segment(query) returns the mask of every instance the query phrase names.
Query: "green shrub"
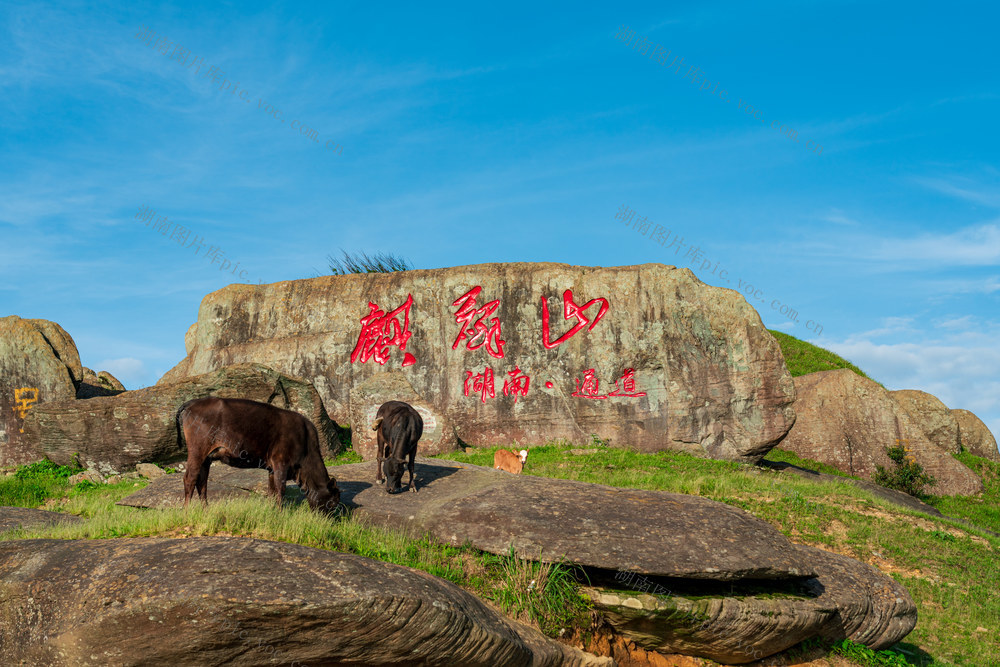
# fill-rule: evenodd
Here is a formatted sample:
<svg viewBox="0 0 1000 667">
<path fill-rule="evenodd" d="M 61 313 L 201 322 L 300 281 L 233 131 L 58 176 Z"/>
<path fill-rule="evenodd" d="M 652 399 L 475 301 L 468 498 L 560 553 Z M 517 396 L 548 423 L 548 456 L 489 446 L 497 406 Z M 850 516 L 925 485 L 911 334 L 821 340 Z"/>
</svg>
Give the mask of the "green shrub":
<svg viewBox="0 0 1000 667">
<path fill-rule="evenodd" d="M 22 480 L 44 478 L 65 478 L 77 473 L 82 472 L 83 469 L 78 467 L 61 466 L 46 458 L 45 460 L 25 465 L 18 467 L 14 474 L 15 479 Z"/>
<path fill-rule="evenodd" d="M 927 494 L 923 491 L 925 486 L 932 486 L 936 485 L 936 479 L 931 475 L 924 472 L 922 466 L 907 457 L 907 453 L 903 446 L 899 445 L 886 449 L 887 454 L 894 463 L 893 469 L 887 470 L 882 466 L 877 466 L 876 473 L 872 476 L 872 481 L 884 487 L 901 491 L 917 498 L 926 498 Z"/>
</svg>

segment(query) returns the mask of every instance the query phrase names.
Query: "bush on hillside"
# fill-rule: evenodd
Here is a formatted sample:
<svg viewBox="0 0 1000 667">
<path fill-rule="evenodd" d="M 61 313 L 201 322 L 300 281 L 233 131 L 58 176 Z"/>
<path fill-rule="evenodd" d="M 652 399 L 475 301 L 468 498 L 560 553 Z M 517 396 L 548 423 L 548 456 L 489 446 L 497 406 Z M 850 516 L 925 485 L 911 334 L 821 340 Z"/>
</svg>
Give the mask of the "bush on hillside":
<svg viewBox="0 0 1000 667">
<path fill-rule="evenodd" d="M 936 480 L 932 475 L 925 473 L 921 465 L 907 457 L 907 453 L 903 446 L 888 447 L 886 453 L 894 464 L 891 470 L 887 470 L 882 466 L 878 466 L 872 481 L 884 487 L 901 491 L 917 498 L 924 498 L 928 495 L 924 491 L 924 486 L 932 486 L 936 485 Z"/>
</svg>

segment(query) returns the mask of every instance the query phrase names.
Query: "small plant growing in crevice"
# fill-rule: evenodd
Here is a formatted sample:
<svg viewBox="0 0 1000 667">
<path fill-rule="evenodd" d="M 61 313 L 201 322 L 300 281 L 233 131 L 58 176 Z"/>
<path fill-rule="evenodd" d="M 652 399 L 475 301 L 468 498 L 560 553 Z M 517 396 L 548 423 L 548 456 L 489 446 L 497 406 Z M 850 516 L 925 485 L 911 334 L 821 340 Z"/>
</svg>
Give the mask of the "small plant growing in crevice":
<svg viewBox="0 0 1000 667">
<path fill-rule="evenodd" d="M 936 479 L 924 471 L 922 466 L 915 461 L 912 457 L 908 457 L 906 449 L 901 445 L 886 448 L 886 452 L 894 466 L 888 470 L 881 465 L 877 466 L 876 471 L 872 478 L 873 482 L 884 487 L 901 491 L 917 498 L 926 499 L 928 495 L 923 488 L 936 485 Z"/>
</svg>

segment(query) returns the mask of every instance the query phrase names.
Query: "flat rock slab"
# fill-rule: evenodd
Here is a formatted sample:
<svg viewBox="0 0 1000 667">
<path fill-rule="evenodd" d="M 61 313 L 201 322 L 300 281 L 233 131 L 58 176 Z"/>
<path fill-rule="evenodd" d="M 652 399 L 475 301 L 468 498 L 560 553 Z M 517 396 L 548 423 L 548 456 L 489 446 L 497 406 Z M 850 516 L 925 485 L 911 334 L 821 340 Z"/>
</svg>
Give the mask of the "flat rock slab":
<svg viewBox="0 0 1000 667">
<path fill-rule="evenodd" d="M 0 533 L 19 529 L 45 525 L 53 525 L 61 523 L 81 522 L 81 518 L 73 515 L 37 509 L 5 506 L 0 506 Z"/>
<path fill-rule="evenodd" d="M 233 468 L 220 463 L 213 463 L 210 470 L 208 491 L 210 501 L 267 494 L 267 484 L 268 474 L 266 470 Z M 172 507 L 182 507 L 184 497 L 183 474 L 177 473 L 159 477 L 150 484 L 121 500 L 118 505 L 142 508 L 160 509 Z M 292 489 L 295 485 L 289 484 L 287 488 Z"/>
<path fill-rule="evenodd" d="M 0 654 L 4 665 L 391 665 L 581 667 L 612 665 L 611 659 L 594 657 L 545 637 L 535 630 L 508 620 L 469 593 L 448 582 L 416 570 L 357 556 L 284 543 L 232 537 L 196 537 L 186 539 L 140 538 L 96 540 L 16 540 L 0 542 Z"/>
<path fill-rule="evenodd" d="M 390 494 L 374 482 L 374 462 L 329 467 L 341 490 L 341 500 L 364 519 L 419 535 L 428 532 L 440 541 L 458 545 L 468 543 L 490 553 L 504 553 L 511 547 L 522 557 L 544 561 L 567 561 L 586 566 L 664 576 L 717 580 L 768 579 L 814 576 L 815 570 L 785 537 L 768 524 L 737 508 L 696 496 L 612 487 L 583 482 L 511 474 L 489 468 L 439 459 L 418 459 L 416 470 L 418 492 Z M 156 479 L 146 489 L 119 502 L 136 507 L 178 506 L 184 498 L 179 474 Z M 266 471 L 232 469 L 222 476 L 214 465 L 209 478 L 209 501 L 220 496 L 221 482 L 241 488 L 266 489 Z"/>
</svg>

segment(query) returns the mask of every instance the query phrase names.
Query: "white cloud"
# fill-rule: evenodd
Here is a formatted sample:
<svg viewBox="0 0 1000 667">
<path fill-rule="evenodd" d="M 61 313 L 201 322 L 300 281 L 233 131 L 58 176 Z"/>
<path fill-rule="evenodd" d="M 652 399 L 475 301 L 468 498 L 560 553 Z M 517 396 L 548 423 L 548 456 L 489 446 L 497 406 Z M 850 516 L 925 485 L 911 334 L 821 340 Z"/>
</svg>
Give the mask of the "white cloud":
<svg viewBox="0 0 1000 667">
<path fill-rule="evenodd" d="M 924 234 L 916 238 L 882 239 L 873 244 L 873 250 L 867 255 L 872 259 L 884 261 L 904 261 L 913 263 L 925 261 L 938 265 L 952 265 L 967 266 L 1000 264 L 1000 225 L 992 221 L 991 223 L 964 228 L 949 234 Z"/>
<path fill-rule="evenodd" d="M 906 389 L 918 389 L 935 395 L 950 408 L 960 408 L 970 410 L 986 423 L 995 436 L 1000 435 L 1000 348 L 995 343 L 995 333 L 967 331 L 958 335 L 921 343 L 878 343 L 865 336 L 854 336 L 843 342 L 836 343 L 813 341 L 849 360 L 891 390 Z"/>
</svg>

